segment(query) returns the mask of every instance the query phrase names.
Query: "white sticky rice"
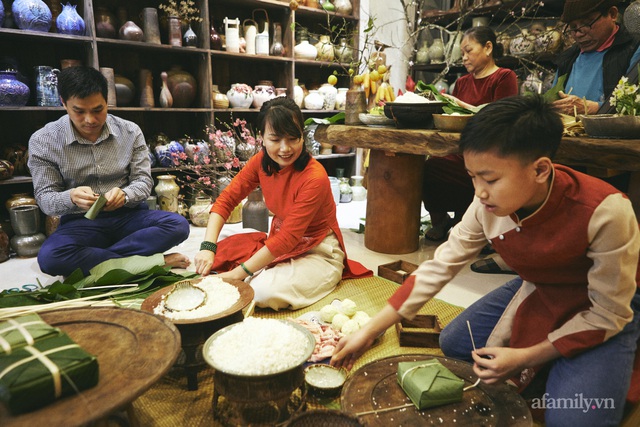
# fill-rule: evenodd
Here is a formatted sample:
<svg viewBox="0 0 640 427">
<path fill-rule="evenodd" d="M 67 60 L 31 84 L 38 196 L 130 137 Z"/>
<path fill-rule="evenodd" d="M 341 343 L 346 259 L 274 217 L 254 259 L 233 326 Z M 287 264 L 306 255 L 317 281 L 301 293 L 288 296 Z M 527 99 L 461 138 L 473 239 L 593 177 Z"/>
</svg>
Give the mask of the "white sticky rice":
<svg viewBox="0 0 640 427">
<path fill-rule="evenodd" d="M 215 339 L 211 344 L 208 350 L 209 357 L 213 360 L 217 368 L 226 373 L 241 375 L 265 375 L 285 371 L 304 362 L 308 354 L 311 344 L 307 336 L 301 331 L 283 321 L 249 317 Z"/>
<path fill-rule="evenodd" d="M 225 282 L 221 278 L 214 276 L 208 276 L 194 286 L 203 290 L 206 294 L 206 301 L 202 306 L 192 310 L 178 311 L 170 311 L 165 309 L 165 295 L 160 302 L 154 309 L 154 313 L 173 320 L 182 320 L 204 318 L 212 316 L 224 311 L 237 302 L 240 297 L 239 291 L 236 287 Z"/>
</svg>

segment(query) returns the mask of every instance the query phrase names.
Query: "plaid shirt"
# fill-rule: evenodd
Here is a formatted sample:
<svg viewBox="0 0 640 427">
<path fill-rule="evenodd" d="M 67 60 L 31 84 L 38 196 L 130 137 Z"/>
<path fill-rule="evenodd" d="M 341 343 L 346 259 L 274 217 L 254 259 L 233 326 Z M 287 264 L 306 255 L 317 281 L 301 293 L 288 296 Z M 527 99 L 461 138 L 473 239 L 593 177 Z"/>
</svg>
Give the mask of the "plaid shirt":
<svg viewBox="0 0 640 427">
<path fill-rule="evenodd" d="M 101 136 L 93 143 L 83 138 L 74 129 L 68 115 L 48 124 L 30 137 L 28 166 L 33 178 L 34 193 L 39 206 L 46 215 L 61 215 L 84 212 L 72 203 L 70 195 L 71 189 L 81 186 L 90 186 L 96 194 L 103 194 L 116 187 L 122 188 L 129 198 L 127 206 L 131 207 L 146 199 L 150 194 L 153 185 L 147 148 L 142 130 L 134 123 L 108 114 Z"/>
</svg>

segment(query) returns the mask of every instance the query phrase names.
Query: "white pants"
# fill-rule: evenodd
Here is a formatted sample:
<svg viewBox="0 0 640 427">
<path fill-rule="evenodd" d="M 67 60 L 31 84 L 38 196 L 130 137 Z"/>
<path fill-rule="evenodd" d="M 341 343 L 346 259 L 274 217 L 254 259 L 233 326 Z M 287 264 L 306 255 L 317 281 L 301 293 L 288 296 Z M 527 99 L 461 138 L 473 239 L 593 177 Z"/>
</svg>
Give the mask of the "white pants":
<svg viewBox="0 0 640 427">
<path fill-rule="evenodd" d="M 281 262 L 270 268 L 264 268 L 245 280 L 254 289 L 256 306 L 264 308 L 268 307 L 276 310 L 288 308 L 296 310 L 310 305 L 329 294 L 341 280 L 344 264 L 345 255 L 334 233 L 330 232 L 320 244 L 298 257 Z"/>
</svg>

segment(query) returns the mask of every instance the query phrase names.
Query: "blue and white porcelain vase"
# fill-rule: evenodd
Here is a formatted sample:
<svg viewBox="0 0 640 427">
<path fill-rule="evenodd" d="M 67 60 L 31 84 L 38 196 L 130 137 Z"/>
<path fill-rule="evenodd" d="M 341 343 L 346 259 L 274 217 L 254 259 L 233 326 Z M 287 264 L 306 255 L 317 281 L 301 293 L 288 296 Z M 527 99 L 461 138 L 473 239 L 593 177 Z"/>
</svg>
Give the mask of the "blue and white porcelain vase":
<svg viewBox="0 0 640 427">
<path fill-rule="evenodd" d="M 17 78 L 17 71 L 9 70 L 0 71 L 0 106 L 25 106 L 29 100 L 30 90 L 28 86 L 19 80 Z"/>
<path fill-rule="evenodd" d="M 0 3 L 0 29 L 3 25 L 5 14 L 4 6 L 1 0 Z"/>
<path fill-rule="evenodd" d="M 77 12 L 76 5 L 67 4 L 63 5 L 63 9 L 56 19 L 56 26 L 58 33 L 62 34 L 75 35 L 81 36 L 85 34 L 85 23 L 81 16 Z"/>
<path fill-rule="evenodd" d="M 52 14 L 48 6 L 41 0 L 15 0 L 12 5 L 12 10 L 14 21 L 18 28 L 24 30 L 28 30 L 44 32 L 48 32 L 51 26 L 52 18 Z"/>
</svg>

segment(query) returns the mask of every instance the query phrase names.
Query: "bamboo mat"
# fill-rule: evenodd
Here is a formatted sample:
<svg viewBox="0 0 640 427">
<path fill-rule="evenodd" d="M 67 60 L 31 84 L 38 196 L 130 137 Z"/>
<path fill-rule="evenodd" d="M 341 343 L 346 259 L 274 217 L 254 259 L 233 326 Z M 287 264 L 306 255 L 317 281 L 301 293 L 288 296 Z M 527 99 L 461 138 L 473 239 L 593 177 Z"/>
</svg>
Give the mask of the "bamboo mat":
<svg viewBox="0 0 640 427">
<path fill-rule="evenodd" d="M 173 427 L 177 425 L 199 427 L 220 425 L 214 420 L 212 410 L 213 386 L 213 371 L 209 368 L 203 368 L 198 375 L 198 391 L 188 391 L 186 378 L 181 369 L 173 369 L 162 379 L 133 403 L 133 411 L 140 426 Z M 357 305 L 359 310 L 363 310 L 373 316 L 385 305 L 387 300 L 398 287 L 397 283 L 375 276 L 370 278 L 345 280 L 328 296 L 309 307 L 295 311 L 283 311 L 277 312 L 270 310 L 256 309 L 254 317 L 285 319 L 289 317 L 295 318 L 309 311 L 317 311 L 323 306 L 336 299 L 351 298 Z M 354 367 L 354 371 L 368 363 L 388 356 L 419 353 L 437 355 L 442 355 L 440 349 L 433 349 L 413 347 L 400 347 L 396 330 L 392 327 L 360 358 Z M 420 314 L 436 314 L 444 326 L 464 309 L 434 298 L 421 309 Z"/>
</svg>

